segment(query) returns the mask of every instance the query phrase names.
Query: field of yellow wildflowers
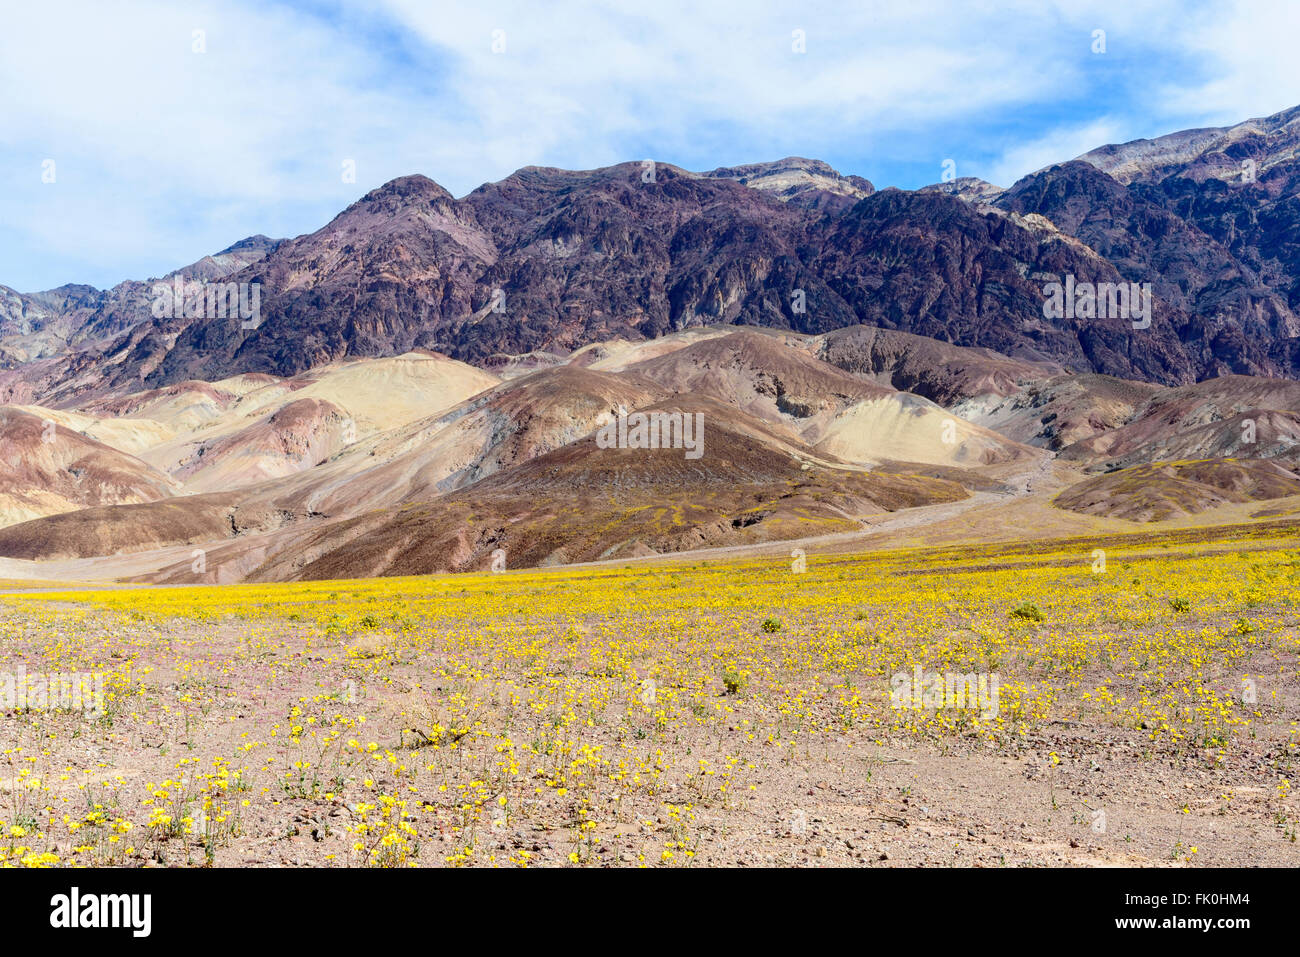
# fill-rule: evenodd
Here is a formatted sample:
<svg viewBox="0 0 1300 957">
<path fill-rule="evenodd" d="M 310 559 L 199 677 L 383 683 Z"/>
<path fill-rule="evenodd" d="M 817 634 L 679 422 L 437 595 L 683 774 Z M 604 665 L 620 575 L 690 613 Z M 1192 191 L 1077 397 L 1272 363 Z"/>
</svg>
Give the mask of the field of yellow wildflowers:
<svg viewBox="0 0 1300 957">
<path fill-rule="evenodd" d="M 1300 527 L 1282 524 L 1264 529 L 1082 541 L 809 556 L 803 569 L 787 560 L 695 561 L 456 576 L 264 585 L 15 592 L 0 596 L 0 671 L 102 675 L 102 706 L 92 711 L 0 703 L 0 855 L 3 865 L 601 866 L 783 865 L 1284 864 L 1299 862 L 1297 797 L 1290 792 L 1300 738 Z M 923 705 L 890 698 L 896 677 L 922 671 L 997 676 L 997 709 Z"/>
</svg>

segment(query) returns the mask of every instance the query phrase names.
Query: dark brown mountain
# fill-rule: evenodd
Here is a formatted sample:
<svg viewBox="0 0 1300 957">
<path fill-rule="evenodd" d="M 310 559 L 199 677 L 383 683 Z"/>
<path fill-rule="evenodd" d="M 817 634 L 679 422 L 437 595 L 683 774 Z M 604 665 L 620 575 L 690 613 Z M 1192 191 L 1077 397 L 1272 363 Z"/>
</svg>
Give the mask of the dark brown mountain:
<svg viewBox="0 0 1300 957">
<path fill-rule="evenodd" d="M 1272 375 L 1294 373 L 1291 363 L 1295 350 L 1288 337 L 1300 329 L 1300 319 L 1292 312 L 1285 295 L 1269 287 L 1252 268 L 1239 261 L 1229 249 L 1195 225 L 1087 163 L 1076 160 L 1026 177 L 996 199 L 997 207 L 1021 214 L 1037 213 L 1106 258 L 1126 281 L 1152 284 L 1157 302 L 1171 308 L 1170 320 L 1198 378 L 1227 374 Z"/>
<path fill-rule="evenodd" d="M 247 372 L 291 375 L 327 361 L 432 349 L 469 362 L 508 368 L 516 355 L 563 355 L 595 341 L 652 339 L 670 332 L 722 323 L 763 326 L 815 335 L 859 324 L 923 336 L 957 346 L 996 350 L 1014 360 L 1175 386 L 1226 373 L 1300 376 L 1300 222 L 1295 110 L 1226 130 L 1191 131 L 1147 143 L 1110 147 L 1028 177 L 1006 191 L 970 180 L 917 191 L 883 190 L 803 157 L 692 173 L 667 164 L 628 163 L 587 172 L 530 167 L 457 199 L 423 176 L 402 177 L 366 195 L 317 232 L 279 243 L 257 238 L 190 268 L 194 276 L 261 284 L 261 324 L 249 330 L 229 319 L 143 319 L 139 285 L 103 293 L 76 286 L 26 298 L 0 289 L 0 371 L 0 400 L 72 405 L 82 398 Z M 1044 285 L 1068 275 L 1082 282 L 1151 282 L 1155 291 L 1152 328 L 1135 331 L 1127 319 L 1052 319 L 1044 317 Z M 1252 182 L 1241 182 L 1244 160 L 1257 163 Z"/>
<path fill-rule="evenodd" d="M 129 280 L 105 291 L 84 285 L 65 285 L 53 290 L 23 295 L 0 285 L 0 370 L 45 357 L 65 355 L 68 351 L 111 341 L 140 324 L 151 320 L 152 291 L 155 280 L 141 281 Z M 170 280 L 178 276 L 188 281 L 208 281 L 221 279 L 264 258 L 278 243 L 260 235 L 243 240 L 227 249 L 167 274 L 158 281 Z"/>
<path fill-rule="evenodd" d="M 639 163 L 585 173 L 530 169 L 457 200 L 423 177 L 400 179 L 370 194 L 319 232 L 286 243 L 230 280 L 262 283 L 262 326 L 247 332 L 234 320 L 159 320 L 133 331 L 112 384 L 154 386 L 189 378 L 213 379 L 237 370 L 286 374 L 347 355 L 377 356 L 425 346 L 474 363 L 503 352 L 568 351 L 597 340 L 651 338 L 685 328 L 731 322 L 817 333 L 863 323 L 1001 351 L 1017 358 L 1170 383 L 1192 381 L 1196 373 L 1176 335 L 1177 310 L 1161 310 L 1151 330 L 1136 337 L 1126 320 L 1043 320 L 1043 281 L 1071 273 L 1082 279 L 1120 281 L 1112 263 L 1047 228 L 1031 228 L 1006 215 L 979 211 L 956 197 L 889 190 L 867 196 L 842 214 L 818 213 L 733 181 L 659 166 L 653 183 L 643 182 Z"/>
<path fill-rule="evenodd" d="M 1229 250 L 1239 263 L 1284 300 L 1294 315 L 1300 315 L 1300 107 L 1293 107 L 1267 117 L 1252 119 L 1230 127 L 1183 131 L 1154 139 L 1101 147 L 1080 157 L 1126 186 L 1136 196 L 1171 211 Z M 1273 348 L 1285 373 L 1295 377 L 1300 346 L 1300 322 L 1292 321 Z"/>
<path fill-rule="evenodd" d="M 907 192 L 889 189 L 872 195 L 826 226 L 814 267 L 862 324 L 904 331 L 956 344 L 994 349 L 1016 359 L 1055 362 L 1073 371 L 1098 371 L 1120 377 L 1174 383 L 1193 380 L 1196 372 L 1176 333 L 1180 314 L 1158 298 L 1151 328 L 1137 334 L 1126 319 L 1045 319 L 1044 284 L 1073 274 L 1080 282 L 1120 282 L 1122 278 L 1112 263 L 1081 244 L 1073 242 L 1042 220 L 1027 220 L 995 212 L 940 192 Z M 846 325 L 833 315 L 824 329 Z"/>
</svg>

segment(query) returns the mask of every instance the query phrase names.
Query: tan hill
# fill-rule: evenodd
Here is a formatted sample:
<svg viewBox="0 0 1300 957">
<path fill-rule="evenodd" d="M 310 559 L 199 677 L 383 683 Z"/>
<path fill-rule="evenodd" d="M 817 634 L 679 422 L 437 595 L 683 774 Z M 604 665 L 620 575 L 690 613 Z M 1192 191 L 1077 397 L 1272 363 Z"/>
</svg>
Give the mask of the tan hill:
<svg viewBox="0 0 1300 957">
<path fill-rule="evenodd" d="M 1055 497 L 1054 504 L 1059 508 L 1082 513 L 1145 522 L 1161 521 L 1185 515 L 1193 515 L 1223 504 L 1268 500 L 1300 494 L 1300 476 L 1275 462 L 1255 460 L 1210 459 L 1198 461 L 1167 462 L 1142 465 L 1093 477 L 1070 487 Z"/>
<path fill-rule="evenodd" d="M 193 547 L 204 553 L 226 542 L 282 529 L 293 518 L 279 511 L 240 506 L 235 492 L 175 497 L 148 503 L 91 507 L 0 528 L 0 549 L 7 558 L 44 561 L 155 552 L 185 546 L 179 555 L 187 569 L 194 566 Z M 191 576 L 190 581 L 217 580 L 213 577 Z M 164 567 L 160 558 L 155 568 Z"/>
<path fill-rule="evenodd" d="M 1159 386 L 1094 374 L 1057 376 L 1041 382 L 1028 384 L 1022 390 L 996 401 L 969 400 L 952 406 L 953 412 L 1019 442 L 1058 451 L 1077 442 L 1113 432 L 1130 422 L 1160 390 Z"/>
<path fill-rule="evenodd" d="M 1300 381 L 1227 375 L 1185 387 L 1156 391 L 1125 426 L 1079 441 L 1062 451 L 1062 458 L 1113 467 L 1173 459 L 1237 456 L 1259 458 L 1293 458 L 1300 453 L 1297 417 L 1300 413 Z"/>
<path fill-rule="evenodd" d="M 1063 459 L 1093 462 L 1092 470 L 1100 468 L 1111 470 L 1156 461 L 1228 457 L 1274 459 L 1295 464 L 1300 461 L 1300 413 L 1261 409 L 1171 432 L 1153 428 L 1151 422 L 1141 420 L 1124 429 L 1072 445 L 1061 453 Z"/>
<path fill-rule="evenodd" d="M 169 456 L 170 467 L 197 489 L 222 493 L 194 497 L 206 503 L 201 517 L 178 522 L 174 509 L 104 510 L 93 517 L 101 529 L 99 537 L 89 536 L 73 521 L 30 527 L 0 538 L 0 553 L 16 557 L 86 557 L 105 553 L 78 551 L 110 540 L 117 552 L 201 542 L 203 528 L 214 543 L 256 531 L 279 530 L 429 500 L 592 433 L 611 411 L 648 404 L 660 397 L 651 383 L 634 384 L 632 378 L 563 367 L 510 381 L 449 410 L 358 441 L 334 454 L 341 423 L 333 407 L 312 399 L 298 400 L 268 416 L 252 420 L 244 428 L 161 448 L 154 454 Z M 278 471 L 280 477 L 269 480 L 258 472 Z M 177 447 L 187 450 L 183 458 L 176 458 Z"/>
<path fill-rule="evenodd" d="M 711 336 L 664 354 L 625 366 L 626 371 L 656 382 L 671 394 L 690 394 L 710 396 L 754 416 L 786 423 L 802 431 L 814 429 L 857 401 L 893 394 L 890 388 L 873 384 L 817 359 L 772 332 L 742 329 L 720 336 Z"/>
<path fill-rule="evenodd" d="M 952 480 L 905 474 L 872 473 L 841 466 L 808 465 L 811 449 L 799 456 L 762 437 L 764 426 L 708 400 L 693 402 L 666 402 L 651 408 L 658 411 L 697 410 L 705 414 L 705 455 L 692 461 L 679 449 L 601 449 L 592 436 L 498 472 L 469 488 L 427 503 L 380 514 L 368 514 L 320 529 L 283 550 L 251 575 L 258 580 L 306 579 L 488 569 L 496 549 L 503 549 L 507 567 L 527 567 L 776 540 L 859 529 L 859 517 L 911 506 L 963 500 L 968 492 Z"/>
<path fill-rule="evenodd" d="M 57 424 L 53 421 L 11 408 L 0 408 L 0 524 L 7 525 L 93 506 L 154 501 L 172 496 L 177 490 L 175 483 L 145 463 Z"/>
<path fill-rule="evenodd" d="M 194 381 L 187 381 L 163 388 L 112 397 L 102 397 L 79 407 L 75 410 L 99 418 L 143 419 L 158 423 L 175 435 L 193 432 L 219 419 L 233 407 L 243 393 L 237 389 L 228 389 L 219 384 Z M 248 385 L 248 376 L 226 381 Z M 266 382 L 272 384 L 278 381 L 267 375 Z"/>
<path fill-rule="evenodd" d="M 188 444 L 189 454 L 168 471 L 183 483 L 187 492 L 222 491 L 256 484 L 309 469 L 325 461 L 355 439 L 355 428 L 352 417 L 333 403 L 312 398 L 294 400 L 238 431 L 221 437 Z"/>
<path fill-rule="evenodd" d="M 101 417 L 71 410 L 53 409 L 36 406 L 15 405 L 8 408 L 31 414 L 43 420 L 51 420 L 62 427 L 130 455 L 138 455 L 165 442 L 175 436 L 175 429 L 154 419 L 131 417 Z"/>
<path fill-rule="evenodd" d="M 729 472 L 713 460 L 713 442 L 704 461 L 653 468 L 643 474 L 620 466 L 620 478 L 608 473 L 626 450 L 605 450 L 582 470 L 586 499 L 613 481 L 636 499 L 639 514 L 658 496 L 684 507 L 692 495 L 709 504 L 708 518 L 665 529 L 651 521 L 612 545 L 605 535 L 629 528 L 629 518 L 601 510 L 600 553 L 678 550 L 703 541 L 751 541 L 857 527 L 854 515 L 941 501 L 997 482 L 952 466 L 996 464 L 1034 457 L 1036 452 L 953 417 L 926 400 L 894 391 L 814 357 L 808 336 L 726 326 L 683 333 L 650 343 L 609 343 L 582 349 L 563 365 L 549 365 L 504 380 L 438 356 L 421 355 L 333 364 L 290 379 L 248 375 L 210 384 L 192 383 L 96 402 L 82 415 L 89 428 L 141 429 L 148 422 L 166 438 L 140 455 L 184 484 L 197 508 L 183 515 L 172 508 L 103 509 L 77 520 L 29 524 L 0 539 L 0 554 L 31 558 L 92 557 L 100 547 L 123 553 L 201 546 L 225 557 L 213 581 L 235 564 L 243 575 L 263 561 L 303 564 L 320 540 L 331 543 L 355 524 L 384 523 L 403 510 L 490 500 L 499 515 L 539 509 L 516 536 L 523 556 L 555 562 L 570 554 L 591 558 L 593 543 L 560 550 L 555 516 L 542 521 L 547 495 L 577 496 L 573 488 L 556 493 L 555 476 L 537 480 L 531 493 L 521 484 L 524 466 L 586 443 L 613 416 L 675 402 L 707 411 L 709 426 L 779 465 L 776 473 L 755 473 L 772 509 L 760 520 L 727 525 L 748 503 L 747 470 Z M 177 580 L 192 580 L 187 550 L 164 561 Z M 514 475 L 508 495 L 495 476 Z M 538 558 L 536 541 L 552 543 Z"/>
<path fill-rule="evenodd" d="M 849 372 L 865 376 L 888 388 L 914 393 L 946 407 L 960 401 L 1005 397 L 1019 393 L 1024 384 L 1062 373 L 1064 369 L 1057 363 L 1009 358 L 991 350 L 958 346 L 906 332 L 858 325 L 837 330 L 815 338 L 810 344 L 818 358 Z"/>
<path fill-rule="evenodd" d="M 357 360 L 321 366 L 281 383 L 293 392 L 293 400 L 311 398 L 331 403 L 345 410 L 354 419 L 358 436 L 364 437 L 421 419 L 447 409 L 498 384 L 500 377 L 433 352 L 418 351 L 390 358 Z M 243 405 L 256 409 L 279 403 L 280 399 L 252 392 Z"/>
<path fill-rule="evenodd" d="M 920 463 L 969 467 L 1035 459 L 1044 456 L 1041 451 L 1008 439 L 1002 435 L 953 415 L 926 399 L 907 393 L 892 393 L 857 403 L 834 417 L 820 433 L 816 445 L 818 450 L 848 461 L 876 464 L 891 460 Z"/>
<path fill-rule="evenodd" d="M 1298 383 L 1235 376 L 1174 390 L 1097 375 L 1060 375 L 1053 364 L 966 348 L 893 331 L 858 327 L 823 335 L 724 325 L 675 333 L 656 340 L 595 342 L 566 356 L 540 352 L 503 356 L 490 373 L 430 352 L 329 363 L 288 379 L 253 373 L 98 399 L 47 415 L 84 442 L 120 443 L 181 498 L 87 501 L 93 507 L 0 529 L 0 556 L 41 561 L 131 555 L 129 575 L 153 581 L 220 581 L 483 568 L 496 547 L 506 548 L 512 567 L 755 544 L 860 531 L 864 522 L 906 525 L 911 518 L 881 518 L 882 512 L 963 502 L 972 490 L 981 504 L 1054 491 L 1084 468 L 1112 470 L 1062 492 L 1056 509 L 1144 520 L 1197 513 L 1216 504 L 1288 495 L 1287 475 L 1252 463 L 1185 468 L 1186 459 L 1287 457 L 1300 426 Z M 700 410 L 706 421 L 705 453 L 693 460 L 679 450 L 601 449 L 593 434 L 619 412 Z M 1044 446 L 1065 449 L 1072 462 L 1055 481 Z M 1253 417 L 1257 443 L 1241 448 L 1245 410 Z M 895 387 L 901 383 L 949 401 L 951 408 Z M 1116 467 L 1175 461 L 1135 476 Z M 190 558 L 201 549 L 208 569 L 195 573 Z"/>
<path fill-rule="evenodd" d="M 167 426 L 184 439 L 201 430 L 211 430 L 216 434 L 242 429 L 251 422 L 296 400 L 315 399 L 341 407 L 352 417 L 360 437 L 410 422 L 448 408 L 500 382 L 491 374 L 434 353 L 422 352 L 381 359 L 367 359 L 323 365 L 288 380 L 261 374 L 242 375 L 212 383 L 186 382 L 168 388 L 95 401 L 80 410 L 87 414 L 151 419 Z"/>
<path fill-rule="evenodd" d="M 294 479 L 259 490 L 258 500 L 277 504 L 297 512 L 335 516 L 352 514 L 359 509 L 392 506 L 403 502 L 425 500 L 471 484 L 512 465 L 563 446 L 593 432 L 605 417 L 622 406 L 631 410 L 661 397 L 653 384 L 628 377 L 563 366 L 505 382 L 446 411 L 359 442 L 332 461 Z"/>
<path fill-rule="evenodd" d="M 202 506 L 182 514 L 171 508 L 106 509 L 0 530 L 0 554 L 34 560 L 159 549 L 159 569 L 145 575 L 149 580 L 195 581 L 188 546 L 204 548 L 208 570 L 201 580 L 317 576 L 348 567 L 361 574 L 476 567 L 484 543 L 499 541 L 492 529 L 509 529 L 507 547 L 516 565 L 590 560 L 594 558 L 682 550 L 709 544 L 742 544 L 856 530 L 862 517 L 918 505 L 961 501 L 969 488 L 988 488 L 988 479 L 956 469 L 923 476 L 896 465 L 871 473 L 804 446 L 783 425 L 751 416 L 706 397 L 681 397 L 652 405 L 652 393 L 622 377 L 564 367 L 516 380 L 454 411 L 449 422 L 421 424 L 434 434 L 423 439 L 403 430 L 361 442 L 318 468 L 239 491 L 186 498 Z M 592 432 L 616 409 L 630 405 L 666 412 L 685 407 L 705 414 L 704 454 L 693 460 L 681 449 L 648 450 L 600 448 Z M 474 437 L 486 475 L 471 484 L 436 487 L 435 477 L 449 468 L 444 455 L 474 451 Z M 404 432 L 407 448 L 370 470 L 363 463 L 395 451 Z M 561 432 L 585 427 L 578 439 Z M 503 422 L 513 426 L 488 441 Z"/>
<path fill-rule="evenodd" d="M 181 482 L 187 492 L 238 488 L 317 466 L 350 443 L 438 414 L 499 383 L 497 376 L 432 353 L 413 353 L 397 357 L 330 364 L 288 380 L 260 374 L 240 375 L 214 383 L 187 382 L 161 389 L 97 399 L 78 410 L 43 410 L 38 407 L 16 407 L 43 416 L 122 451 L 130 453 Z"/>
<path fill-rule="evenodd" d="M 711 335 L 624 367 L 627 371 L 655 382 L 674 395 L 709 396 L 757 418 L 783 426 L 790 436 L 829 457 L 873 466 L 890 460 L 960 466 L 993 464 L 1036 457 L 1039 453 L 950 415 L 931 401 L 871 381 L 814 356 L 822 341 L 765 330 L 740 329 L 725 335 Z"/>
<path fill-rule="evenodd" d="M 704 341 L 728 337 L 741 329 L 724 323 L 689 329 L 648 340 L 634 341 L 617 338 L 589 344 L 574 351 L 568 358 L 568 364 L 590 368 L 598 371 L 611 372 L 621 371 L 634 364 L 665 355 Z"/>
</svg>

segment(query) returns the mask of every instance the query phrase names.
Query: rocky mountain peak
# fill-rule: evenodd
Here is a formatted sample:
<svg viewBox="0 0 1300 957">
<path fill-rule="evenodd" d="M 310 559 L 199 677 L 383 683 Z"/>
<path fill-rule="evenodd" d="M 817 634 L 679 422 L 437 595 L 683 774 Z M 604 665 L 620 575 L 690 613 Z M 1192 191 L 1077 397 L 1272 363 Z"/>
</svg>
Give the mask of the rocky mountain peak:
<svg viewBox="0 0 1300 957">
<path fill-rule="evenodd" d="M 823 207 L 829 204 L 841 208 L 875 193 L 875 187 L 868 180 L 856 175 L 844 176 L 824 161 L 792 156 L 780 160 L 719 168 L 702 174 L 705 178 L 733 180 L 751 188 L 769 193 L 784 202 L 792 202 L 798 205 Z M 839 202 L 831 198 L 842 198 Z"/>
</svg>

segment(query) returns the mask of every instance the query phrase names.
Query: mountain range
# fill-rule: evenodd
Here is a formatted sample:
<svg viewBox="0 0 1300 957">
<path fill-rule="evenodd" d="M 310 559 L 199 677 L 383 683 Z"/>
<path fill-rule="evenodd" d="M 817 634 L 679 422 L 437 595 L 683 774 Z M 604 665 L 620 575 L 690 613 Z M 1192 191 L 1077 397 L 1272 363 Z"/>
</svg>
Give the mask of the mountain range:
<svg viewBox="0 0 1300 957">
<path fill-rule="evenodd" d="M 425 176 L 405 176 L 368 193 L 314 233 L 280 241 L 257 235 L 165 276 L 100 290 L 75 284 L 33 294 L 0 289 L 0 553 L 14 574 L 36 574 L 27 564 L 111 559 L 112 577 L 160 581 L 268 579 L 427 572 L 485 567 L 498 548 L 515 564 L 542 565 L 873 534 L 908 513 L 953 517 L 1051 491 L 1053 522 L 1146 522 L 1292 509 L 1300 428 L 1300 106 L 1260 120 L 1100 148 L 1002 187 L 965 177 L 912 191 L 883 188 L 802 157 L 696 173 L 649 160 L 583 172 L 530 167 L 457 199 Z M 709 453 L 694 463 L 673 450 L 599 449 L 594 431 L 627 410 L 705 415 Z M 260 291 L 258 318 L 158 309 L 158 283 L 255 285 Z M 1068 282 L 1069 288 L 1148 287 L 1150 324 L 1099 308 L 1049 312 L 1047 287 Z"/>
</svg>

